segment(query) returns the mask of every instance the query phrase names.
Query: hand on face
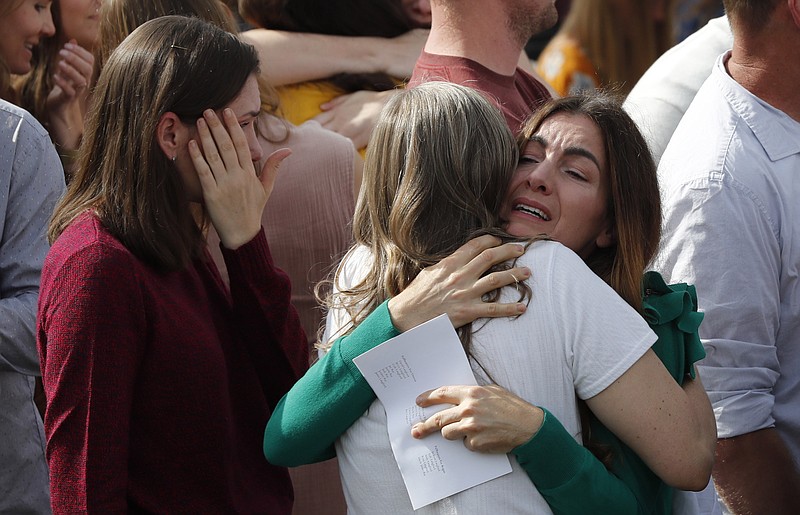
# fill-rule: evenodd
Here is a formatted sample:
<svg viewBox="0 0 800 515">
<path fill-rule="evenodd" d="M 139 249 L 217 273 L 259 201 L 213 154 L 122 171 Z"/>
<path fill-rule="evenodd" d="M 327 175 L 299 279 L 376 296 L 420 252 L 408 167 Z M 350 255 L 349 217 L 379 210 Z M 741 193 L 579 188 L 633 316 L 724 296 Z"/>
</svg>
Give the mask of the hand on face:
<svg viewBox="0 0 800 515">
<path fill-rule="evenodd" d="M 435 414 L 425 421 L 412 426 L 412 437 L 419 439 L 438 431 L 448 440 L 464 439 L 465 446 L 470 450 L 487 453 L 507 453 L 531 439 L 541 427 L 544 417 L 543 411 L 497 385 L 483 386 L 462 386 L 446 386 L 425 392 L 417 398 L 417 404 L 422 407 L 444 404 L 454 405 Z"/>
<path fill-rule="evenodd" d="M 223 110 L 224 126 L 213 110 L 205 110 L 204 118 L 197 120 L 197 129 L 202 151 L 195 140 L 191 140 L 188 145 L 190 155 L 200 181 L 205 206 L 222 243 L 226 248 L 235 249 L 251 240 L 261 228 L 261 217 L 268 198 L 271 193 L 280 163 L 292 152 L 288 149 L 279 149 L 270 156 L 257 176 L 246 136 L 233 110 L 227 107 Z"/>
</svg>

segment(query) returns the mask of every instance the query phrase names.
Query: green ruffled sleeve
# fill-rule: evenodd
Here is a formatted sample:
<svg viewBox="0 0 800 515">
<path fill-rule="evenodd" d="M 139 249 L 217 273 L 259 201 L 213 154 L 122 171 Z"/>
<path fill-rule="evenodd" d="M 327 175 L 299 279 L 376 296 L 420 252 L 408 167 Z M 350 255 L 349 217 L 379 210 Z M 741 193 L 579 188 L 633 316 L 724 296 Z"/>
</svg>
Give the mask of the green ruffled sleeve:
<svg viewBox="0 0 800 515">
<path fill-rule="evenodd" d="M 694 363 L 705 357 L 705 352 L 699 337 L 698 330 L 704 314 L 697 312 L 697 299 L 695 287 L 684 283 L 667 285 L 659 272 L 650 271 L 645 274 L 643 280 L 643 304 L 644 318 L 659 338 L 652 348 L 678 384 L 682 384 L 687 374 L 695 379 Z"/>
</svg>

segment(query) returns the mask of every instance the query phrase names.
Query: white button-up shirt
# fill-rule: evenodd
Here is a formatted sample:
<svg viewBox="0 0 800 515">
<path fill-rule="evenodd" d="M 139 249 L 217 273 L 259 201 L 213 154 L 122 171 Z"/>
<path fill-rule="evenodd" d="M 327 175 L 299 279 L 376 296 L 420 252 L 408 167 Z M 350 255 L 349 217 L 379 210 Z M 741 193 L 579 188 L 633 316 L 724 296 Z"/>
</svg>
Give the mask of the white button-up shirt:
<svg viewBox="0 0 800 515">
<path fill-rule="evenodd" d="M 732 437 L 775 425 L 789 447 L 796 463 L 800 466 L 800 248 L 800 123 L 764 102 L 735 82 L 724 69 L 730 52 L 718 58 L 711 76 L 703 85 L 674 134 L 659 165 L 659 178 L 665 203 L 665 229 L 656 267 L 669 282 L 687 282 L 696 284 L 700 310 L 706 314 L 699 331 L 708 355 L 698 368 L 716 414 L 719 438 Z"/>
</svg>

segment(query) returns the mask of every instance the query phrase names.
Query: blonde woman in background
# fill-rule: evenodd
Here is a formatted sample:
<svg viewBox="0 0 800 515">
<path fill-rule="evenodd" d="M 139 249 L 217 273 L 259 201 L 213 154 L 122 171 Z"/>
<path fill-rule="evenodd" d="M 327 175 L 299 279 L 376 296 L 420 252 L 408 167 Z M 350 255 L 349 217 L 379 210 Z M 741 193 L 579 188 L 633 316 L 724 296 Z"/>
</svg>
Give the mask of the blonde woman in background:
<svg viewBox="0 0 800 515">
<path fill-rule="evenodd" d="M 623 94 L 627 94 L 639 78 L 654 61 L 672 45 L 672 37 L 670 0 L 573 0 L 569 11 L 560 29 L 542 52 L 537 63 L 537 72 L 562 96 L 609 86 L 616 88 Z"/>
</svg>

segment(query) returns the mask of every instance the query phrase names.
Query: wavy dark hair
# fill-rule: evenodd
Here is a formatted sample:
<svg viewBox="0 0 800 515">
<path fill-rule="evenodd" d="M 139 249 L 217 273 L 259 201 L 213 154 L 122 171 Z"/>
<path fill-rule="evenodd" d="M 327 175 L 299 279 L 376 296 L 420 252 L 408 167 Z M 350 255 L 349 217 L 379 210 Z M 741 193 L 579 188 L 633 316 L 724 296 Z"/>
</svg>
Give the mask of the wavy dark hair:
<svg viewBox="0 0 800 515">
<path fill-rule="evenodd" d="M 655 163 L 646 141 L 633 120 L 622 108 L 620 97 L 608 92 L 591 92 L 586 94 L 550 100 L 542 105 L 523 126 L 518 137 L 518 143 L 522 149 L 546 120 L 555 114 L 566 113 L 585 116 L 592 120 L 599 129 L 604 139 L 604 148 L 607 159 L 610 192 L 607 207 L 607 214 L 612 221 L 615 244 L 605 248 L 598 248 L 586 261 L 587 265 L 633 307 L 642 312 L 641 282 L 645 270 L 657 252 L 661 234 L 662 210 Z"/>
<path fill-rule="evenodd" d="M 144 23 L 133 31 L 109 56 L 96 85 L 77 162 L 77 169 L 65 195 L 55 209 L 48 235 L 52 243 L 83 210 L 92 209 L 111 233 L 141 260 L 162 271 L 181 269 L 201 255 L 205 241 L 179 176 L 156 142 L 156 127 L 163 114 L 173 112 L 183 120 L 195 122 L 205 109 L 220 110 L 238 95 L 248 78 L 258 73 L 258 58 L 254 49 L 234 35 L 210 23 L 198 19 L 179 16 L 164 16 Z"/>
</svg>

